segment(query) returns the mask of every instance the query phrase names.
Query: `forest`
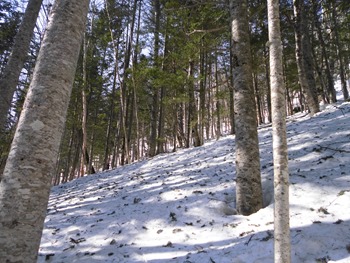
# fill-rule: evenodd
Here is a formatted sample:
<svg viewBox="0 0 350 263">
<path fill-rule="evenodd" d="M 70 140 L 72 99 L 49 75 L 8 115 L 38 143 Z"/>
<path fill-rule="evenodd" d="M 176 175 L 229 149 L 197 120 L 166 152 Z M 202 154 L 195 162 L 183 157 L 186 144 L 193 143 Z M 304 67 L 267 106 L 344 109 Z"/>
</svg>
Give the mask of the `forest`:
<svg viewBox="0 0 350 263">
<path fill-rule="evenodd" d="M 91 1 L 82 51 L 80 55 L 68 112 L 67 119 L 56 172 L 55 185 L 96 171 L 109 169 L 179 148 L 202 145 L 206 140 L 234 133 L 232 58 L 230 35 L 229 12 L 226 1 L 96 1 Z M 307 100 L 307 90 L 314 91 L 317 102 L 330 103 L 336 102 L 334 81 L 340 79 L 344 98 L 348 99 L 347 80 L 349 75 L 349 3 L 345 1 L 314 1 L 306 1 L 301 8 L 300 29 L 296 28 L 292 1 L 281 1 L 281 36 L 283 44 L 283 70 L 285 78 L 287 114 L 291 115 L 297 111 L 317 112 Z M 266 1 L 254 0 L 248 2 L 252 63 L 252 72 L 258 124 L 271 123 L 271 112 Z M 32 74 L 51 6 L 50 1 L 44 1 L 19 82 L 15 90 L 7 120 L 5 133 L 7 141 L 12 137 Z M 0 69 L 4 69 L 22 16 L 17 1 L 2 1 L 0 8 L 2 21 L 1 26 Z M 296 57 L 296 29 L 307 39 L 304 44 L 308 78 L 307 87 L 300 87 Z M 1 146 L 1 166 L 4 166 L 9 147 L 3 139 Z M 9 103 L 0 103 L 7 107 Z"/>
<path fill-rule="evenodd" d="M 32 224 L 34 233 L 41 233 L 43 226 L 32 222 L 44 220 L 51 185 L 59 185 L 87 175 L 113 169 L 182 149 L 203 146 L 205 142 L 228 135 L 235 135 L 235 158 L 237 213 L 249 216 L 263 207 L 263 194 L 261 184 L 259 147 L 257 127 L 272 124 L 274 139 L 275 194 L 280 194 L 274 207 L 281 218 L 275 232 L 286 243 L 288 223 L 288 162 L 285 118 L 300 112 L 315 116 L 327 105 L 349 100 L 350 56 L 349 48 L 350 2 L 338 0 L 287 0 L 283 1 L 193 0 L 170 1 L 156 0 L 80 0 L 31 0 L 25 1 L 5 0 L 0 3 L 0 214 L 1 229 L 23 228 Z M 8 260 L 17 260 L 15 255 L 25 243 L 8 247 L 14 253 Z M 288 262 L 289 256 L 280 245 L 280 262 Z M 13 235 L 6 232 L 0 239 L 0 244 Z M 13 202 L 18 204 L 18 211 L 13 211 Z M 29 221 L 22 224 L 22 213 Z"/>
</svg>

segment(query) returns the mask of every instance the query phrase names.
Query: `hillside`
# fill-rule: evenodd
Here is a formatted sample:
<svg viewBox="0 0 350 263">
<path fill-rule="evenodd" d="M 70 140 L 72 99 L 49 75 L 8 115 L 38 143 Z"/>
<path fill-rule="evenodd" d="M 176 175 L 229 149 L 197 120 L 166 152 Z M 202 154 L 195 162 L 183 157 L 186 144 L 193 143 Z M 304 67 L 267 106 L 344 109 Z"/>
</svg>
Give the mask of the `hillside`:
<svg viewBox="0 0 350 263">
<path fill-rule="evenodd" d="M 207 142 L 203 147 L 181 150 L 129 165 L 110 171 L 82 178 L 53 188 L 51 195 L 40 249 L 38 262 L 90 262 L 161 263 L 165 262 L 176 263 L 265 263 L 273 262 L 273 216 L 272 187 L 273 172 L 271 136 L 271 126 L 259 127 L 262 174 L 264 183 L 266 207 L 249 217 L 234 215 L 234 136 L 226 136 L 217 141 Z M 292 262 L 350 262 L 350 102 L 339 105 L 329 106 L 322 112 L 313 117 L 301 113 L 288 118 L 288 134 L 290 181 L 290 199 Z"/>
</svg>

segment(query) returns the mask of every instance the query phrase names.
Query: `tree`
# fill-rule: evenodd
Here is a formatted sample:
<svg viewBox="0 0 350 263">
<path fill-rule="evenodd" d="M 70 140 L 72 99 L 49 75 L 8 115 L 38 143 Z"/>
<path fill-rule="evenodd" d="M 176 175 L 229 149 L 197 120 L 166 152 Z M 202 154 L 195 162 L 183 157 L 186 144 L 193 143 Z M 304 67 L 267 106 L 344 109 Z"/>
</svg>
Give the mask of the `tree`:
<svg viewBox="0 0 350 263">
<path fill-rule="evenodd" d="M 252 78 L 251 60 L 249 32 L 249 28 L 247 16 L 247 0 L 230 0 L 230 6 L 232 25 L 233 67 L 234 89 L 235 116 L 236 144 L 236 194 L 237 210 L 240 214 L 249 215 L 257 211 L 262 208 L 262 191 L 260 171 L 260 161 L 257 130 L 257 123 L 254 92 Z"/>
<path fill-rule="evenodd" d="M 333 30 L 334 38 L 336 47 L 338 63 L 339 63 L 339 72 L 342 90 L 344 100 L 348 100 L 349 98 L 349 92 L 347 88 L 345 73 L 345 68 L 343 60 L 343 56 L 342 47 L 340 40 L 339 32 L 338 16 L 337 9 L 333 1 L 330 1 L 331 5 L 332 14 Z"/>
<path fill-rule="evenodd" d="M 273 140 L 274 177 L 274 187 L 275 203 L 274 216 L 275 262 L 278 263 L 282 262 L 287 263 L 291 262 L 290 247 L 289 211 L 289 185 L 288 162 L 286 126 L 286 109 L 285 96 L 286 92 L 283 73 L 282 52 L 282 45 L 280 29 L 279 4 L 279 0 L 268 0 L 268 16 L 270 67 L 271 96 L 272 116 Z"/>
<path fill-rule="evenodd" d="M 335 91 L 334 85 L 333 74 L 332 76 L 329 60 L 329 55 L 326 50 L 326 44 L 323 35 L 320 18 L 319 11 L 320 8 L 317 0 L 313 0 L 314 16 L 318 39 L 320 43 L 322 54 L 325 66 L 325 74 L 327 78 L 327 89 L 325 98 L 326 97 L 327 97 L 329 102 L 333 103 L 337 102 L 336 93 L 336 89 Z"/>
<path fill-rule="evenodd" d="M 159 111 L 159 89 L 154 84 L 152 97 L 153 101 L 153 106 L 151 112 L 151 120 L 149 155 L 151 157 L 156 155 L 157 149 L 156 151 L 157 143 L 157 123 Z M 154 66 L 158 69 L 160 65 L 159 61 L 160 41 L 160 24 L 161 8 L 159 0 L 153 0 L 152 2 L 154 10 L 153 9 L 154 23 L 154 43 L 153 52 L 154 52 L 153 56 Z"/>
<path fill-rule="evenodd" d="M 0 70 L 2 71 L 4 66 L 6 63 L 17 32 L 21 21 L 22 15 L 16 8 L 12 1 L 13 0 L 4 0 L 0 2 L 0 21 L 1 19 L 0 26 Z"/>
<path fill-rule="evenodd" d="M 295 49 L 298 71 L 300 85 L 305 95 L 309 109 L 311 115 L 312 115 L 320 111 L 319 106 L 317 94 L 315 81 L 313 73 L 313 63 L 311 58 L 312 54 L 310 46 L 309 36 L 307 24 L 305 17 L 305 11 L 304 0 L 293 0 L 295 21 L 295 29 L 296 49 Z"/>
<path fill-rule="evenodd" d="M 33 77 L 13 141 L 10 152 L 0 184 L 0 257 L 3 262 L 36 262 L 37 255 L 48 201 L 52 177 L 55 169 L 60 142 L 63 133 L 64 123 L 84 30 L 89 4 L 89 0 L 58 0 L 52 10 L 50 20 L 38 58 Z"/>
<path fill-rule="evenodd" d="M 24 16 L 23 20 L 15 37 L 14 44 L 12 47 L 12 51 L 0 80 L 0 132 L 4 132 L 2 131 L 5 130 L 7 122 L 7 116 L 9 111 L 11 107 L 11 103 L 23 65 L 27 56 L 28 51 L 33 32 L 40 9 L 43 0 L 29 0 Z"/>
</svg>

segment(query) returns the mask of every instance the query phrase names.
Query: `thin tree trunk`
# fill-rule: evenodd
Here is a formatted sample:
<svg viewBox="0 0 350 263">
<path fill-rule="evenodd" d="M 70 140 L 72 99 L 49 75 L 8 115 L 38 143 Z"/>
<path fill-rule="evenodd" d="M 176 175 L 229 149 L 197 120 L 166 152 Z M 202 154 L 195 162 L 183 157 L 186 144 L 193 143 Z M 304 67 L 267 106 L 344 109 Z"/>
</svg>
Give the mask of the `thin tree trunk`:
<svg viewBox="0 0 350 263">
<path fill-rule="evenodd" d="M 187 128 L 188 132 L 187 137 L 188 135 L 188 140 L 189 142 L 191 137 L 193 140 L 193 144 L 196 148 L 197 147 L 202 145 L 200 138 L 198 127 L 198 119 L 197 108 L 195 99 L 194 88 L 194 82 L 193 78 L 194 70 L 194 62 L 191 60 L 189 63 L 187 80 L 188 84 L 188 94 L 189 98 L 188 113 L 188 121 Z M 188 142 L 188 148 L 190 144 Z"/>
<path fill-rule="evenodd" d="M 221 136 L 221 107 L 220 103 L 219 86 L 219 82 L 218 61 L 217 52 L 215 52 L 215 75 L 216 93 L 216 140 L 220 140 L 219 139 Z"/>
<path fill-rule="evenodd" d="M 111 158 L 110 155 L 110 147 L 109 145 L 111 140 L 110 139 L 112 131 L 114 127 L 115 113 L 116 89 L 118 74 L 118 64 L 119 50 L 120 34 L 115 41 L 112 41 L 112 45 L 114 50 L 114 68 L 113 77 L 112 92 L 111 92 L 109 116 L 106 139 L 104 158 L 104 163 L 103 170 L 106 170 L 110 168 L 110 165 L 113 169 L 115 166 L 115 159 L 116 147 L 113 147 L 113 153 Z M 110 15 L 108 3 L 105 0 L 105 7 L 107 16 L 109 21 L 108 25 L 111 38 L 113 40 L 115 39 L 115 37 L 111 23 L 113 22 Z M 117 140 L 120 136 L 115 136 L 113 146 L 117 145 Z"/>
<path fill-rule="evenodd" d="M 133 88 L 133 98 L 134 112 L 135 116 L 134 116 L 136 123 L 136 148 L 135 157 L 137 161 L 140 157 L 140 127 L 138 114 L 137 87 L 135 82 L 134 73 L 133 75 L 133 79 L 134 83 Z M 139 43 L 140 30 L 141 22 L 141 15 L 142 3 L 143 2 L 139 1 L 138 18 L 137 30 L 136 41 L 136 47 L 134 53 L 133 68 L 137 69 L 138 65 L 138 61 Z"/>
<path fill-rule="evenodd" d="M 206 80 L 205 59 L 206 55 L 206 51 L 204 51 L 204 45 L 203 40 L 203 36 L 201 40 L 200 58 L 199 75 L 200 75 L 199 84 L 199 97 L 200 101 L 199 114 L 200 118 L 199 123 L 199 132 L 201 140 L 204 141 L 204 129 L 206 121 L 206 106 L 205 108 L 206 102 L 206 95 L 205 90 Z"/>
<path fill-rule="evenodd" d="M 271 124 L 272 120 L 272 116 L 271 101 L 271 91 L 270 80 L 269 63 L 268 52 L 266 49 L 266 45 L 264 48 L 264 54 L 265 68 L 266 84 L 267 88 L 266 97 L 267 108 L 268 114 L 268 120 Z"/>
<path fill-rule="evenodd" d="M 157 124 L 159 109 L 159 92 L 158 87 L 153 87 L 154 91 L 153 92 L 152 100 L 151 123 L 150 139 L 149 146 L 150 144 L 149 150 L 149 154 L 151 157 L 156 155 L 157 149 Z M 155 67 L 159 67 L 159 62 L 160 36 L 160 1 L 158 0 L 153 0 L 154 10 L 153 9 L 155 22 L 154 29 L 154 65 Z"/>
<path fill-rule="evenodd" d="M 87 76 L 86 68 L 87 58 L 87 51 L 89 43 L 87 41 L 85 35 L 83 43 L 83 66 L 82 64 L 83 71 L 83 82 L 81 94 L 82 102 L 82 120 L 81 124 L 82 136 L 82 150 L 81 163 L 80 167 L 81 167 L 80 175 L 82 176 L 86 173 L 87 173 L 89 161 L 87 147 L 87 100 L 86 96 Z"/>
<path fill-rule="evenodd" d="M 247 0 L 230 0 L 230 7 L 232 22 L 233 66 L 233 70 L 235 94 L 234 100 L 235 104 L 236 154 L 236 195 L 237 211 L 243 215 L 249 215 L 256 212 L 261 209 L 263 204 L 260 168 L 260 163 L 259 148 L 257 130 L 256 108 L 252 76 L 249 32 L 249 28 L 247 14 Z"/>
<path fill-rule="evenodd" d="M 332 2 L 331 1 L 332 5 L 331 9 L 332 11 L 333 29 L 336 47 L 338 61 L 339 63 L 339 72 L 341 83 L 342 91 L 344 99 L 344 100 L 348 100 L 349 98 L 349 94 L 345 78 L 345 72 L 343 59 L 341 43 L 340 43 L 338 30 L 337 13 L 336 8 Z"/>
<path fill-rule="evenodd" d="M 79 177 L 80 173 L 80 165 L 79 167 L 80 162 L 79 162 L 81 154 L 81 147 L 82 141 L 81 137 L 82 137 L 81 131 L 80 129 L 76 131 L 75 140 L 75 152 L 73 161 L 71 167 L 69 167 L 70 169 L 68 181 L 72 181 L 74 178 L 75 177 Z"/>
<path fill-rule="evenodd" d="M 317 35 L 320 42 L 322 51 L 322 55 L 324 59 L 325 65 L 325 69 L 327 80 L 327 97 L 331 98 L 330 99 L 330 102 L 333 103 L 337 102 L 336 93 L 334 86 L 334 81 L 333 76 L 331 72 L 329 60 L 327 51 L 326 50 L 326 45 L 324 41 L 323 35 L 321 27 L 321 24 L 317 15 L 317 4 L 315 0 L 314 1 L 314 9 L 315 22 L 317 30 Z"/>
<path fill-rule="evenodd" d="M 231 134 L 235 134 L 235 119 L 234 108 L 235 110 L 234 101 L 234 88 L 233 69 L 233 54 L 232 49 L 233 51 L 232 42 L 232 36 L 230 36 L 230 64 L 229 62 L 230 73 L 229 84 L 230 82 L 229 88 L 230 100 L 230 112 L 231 130 Z M 232 33 L 231 31 L 230 33 Z"/>
<path fill-rule="evenodd" d="M 130 107 L 130 101 L 133 101 L 133 97 L 132 92 L 130 88 L 127 84 L 127 80 L 129 76 L 129 72 L 132 49 L 132 44 L 134 37 L 134 32 L 136 16 L 137 8 L 137 1 L 139 0 L 134 0 L 133 4 L 131 21 L 130 26 L 130 32 L 128 36 L 127 45 L 125 54 L 124 65 L 124 74 L 122 83 L 123 105 L 123 112 L 122 110 L 123 116 L 122 118 L 123 122 L 122 126 L 123 128 L 123 142 L 122 161 L 127 163 L 127 164 L 131 162 L 130 151 L 131 145 L 130 147 L 131 137 L 131 131 L 133 119 L 133 106 Z M 128 113 L 131 111 L 131 114 Z"/>
<path fill-rule="evenodd" d="M 254 89 L 256 96 L 256 103 L 257 111 L 258 125 L 262 124 L 264 122 L 263 120 L 263 116 L 261 104 L 261 97 L 259 93 L 258 81 L 258 77 L 257 74 L 253 73 L 252 79 L 253 77 L 253 83 Z"/>
<path fill-rule="evenodd" d="M 287 263 L 291 262 L 290 240 L 289 209 L 289 182 L 288 159 L 286 128 L 286 123 L 285 86 L 283 73 L 282 54 L 282 44 L 280 31 L 279 0 L 268 0 L 268 21 L 269 35 L 270 57 L 270 72 L 271 92 L 272 114 L 273 142 L 274 177 L 274 194 L 275 198 L 274 217 L 274 263 Z"/>
<path fill-rule="evenodd" d="M 0 134 L 3 134 L 3 130 L 7 129 L 7 116 L 9 111 L 11 107 L 11 103 L 14 93 L 16 89 L 19 77 L 25 61 L 27 57 L 29 47 L 33 32 L 40 9 L 41 8 L 42 0 L 29 0 L 26 9 L 23 19 L 15 38 L 11 53 L 6 66 L 0 79 Z M 0 137 L 0 142 L 4 139 Z"/>
<path fill-rule="evenodd" d="M 63 0 L 55 2 L 49 23 L 38 58 L 33 77 L 15 135 L 0 185 L 0 257 L 3 262 L 25 262 L 32 263 L 36 262 L 44 220 L 46 215 L 50 189 L 53 175 L 56 165 L 61 138 L 63 133 L 67 109 L 74 79 L 76 67 L 83 35 L 89 4 L 89 0 Z"/>
<path fill-rule="evenodd" d="M 299 80 L 302 91 L 306 93 L 305 94 L 311 116 L 320 111 L 319 106 L 317 95 L 316 86 L 310 86 L 315 84 L 312 84 L 312 70 L 313 72 L 312 64 L 309 60 L 309 55 L 307 50 L 309 45 L 308 40 L 308 32 L 306 32 L 307 26 L 306 24 L 305 26 L 304 11 L 305 13 L 303 0 L 294 0 L 293 2 L 294 6 L 295 24 L 296 53 Z"/>
<path fill-rule="evenodd" d="M 159 110 L 158 131 L 157 150 L 157 154 L 166 152 L 165 151 L 166 139 L 164 131 L 165 121 L 165 102 L 164 102 L 166 95 L 166 89 L 163 84 L 160 89 L 160 97 Z M 163 71 L 165 70 L 164 61 L 165 57 L 168 52 L 167 47 L 168 36 L 166 35 L 165 34 L 165 39 L 163 55 L 163 61 L 161 69 Z"/>
<path fill-rule="evenodd" d="M 110 169 L 111 162 L 110 159 L 110 151 L 111 135 L 115 114 L 115 108 L 114 110 L 115 105 L 115 101 L 116 85 L 116 80 L 117 76 L 116 72 L 118 66 L 116 62 L 114 69 L 113 78 L 112 90 L 110 96 L 110 100 L 109 115 L 107 128 L 104 152 L 103 167 L 103 171 L 106 170 Z"/>
</svg>

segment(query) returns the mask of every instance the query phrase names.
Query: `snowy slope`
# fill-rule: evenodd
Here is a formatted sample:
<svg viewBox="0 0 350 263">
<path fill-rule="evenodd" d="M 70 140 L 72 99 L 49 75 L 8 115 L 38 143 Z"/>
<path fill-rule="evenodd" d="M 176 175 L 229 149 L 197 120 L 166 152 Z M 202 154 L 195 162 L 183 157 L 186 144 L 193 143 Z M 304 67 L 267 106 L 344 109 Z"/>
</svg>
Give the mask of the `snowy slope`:
<svg viewBox="0 0 350 263">
<path fill-rule="evenodd" d="M 158 156 L 152 159 L 121 167 L 115 170 L 86 177 L 53 188 L 51 195 L 40 249 L 38 262 L 124 262 L 137 263 L 141 262 L 158 263 L 166 262 L 197 263 L 265 263 L 273 262 L 273 203 L 271 203 L 273 170 L 271 137 L 271 127 L 267 126 L 259 129 L 262 172 L 267 207 L 250 216 L 234 215 L 234 136 L 224 137 L 217 141 L 210 141 L 202 147 L 183 150 Z M 300 113 L 288 119 L 288 134 L 290 178 L 290 198 L 292 262 L 350 262 L 350 102 L 340 105 L 329 106 L 322 112 L 311 118 Z"/>
</svg>

